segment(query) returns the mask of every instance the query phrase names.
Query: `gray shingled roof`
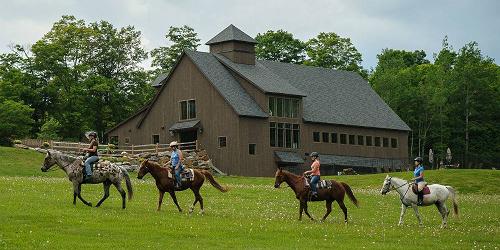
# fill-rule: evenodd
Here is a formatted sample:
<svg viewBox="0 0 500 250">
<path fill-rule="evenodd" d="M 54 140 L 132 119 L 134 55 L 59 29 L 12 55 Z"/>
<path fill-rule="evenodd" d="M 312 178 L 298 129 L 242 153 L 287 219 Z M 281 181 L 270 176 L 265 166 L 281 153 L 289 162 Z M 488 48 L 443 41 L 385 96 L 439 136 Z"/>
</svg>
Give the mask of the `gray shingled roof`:
<svg viewBox="0 0 500 250">
<path fill-rule="evenodd" d="M 233 62 L 224 56 L 218 54 L 214 56 L 216 56 L 222 63 L 236 72 L 242 77 L 246 79 L 252 83 L 260 89 L 266 93 L 282 94 L 289 95 L 302 96 L 306 96 L 306 94 L 290 84 L 289 82 L 273 72 L 267 68 L 261 63 L 258 60 L 255 65 L 239 64 Z"/>
<path fill-rule="evenodd" d="M 286 163 L 290 163 L 303 164 L 304 162 L 304 161 L 300 155 L 300 154 L 296 152 L 282 151 L 275 151 L 274 153 L 276 157 L 277 157 L 279 162 Z"/>
<path fill-rule="evenodd" d="M 303 98 L 303 106 L 304 112 L 303 117 L 304 121 L 311 122 L 367 127 L 390 129 L 407 131 L 411 130 L 408 126 L 378 95 L 371 87 L 359 74 L 352 72 L 322 68 L 260 60 L 256 62 L 263 66 L 277 75 L 286 80 L 289 84 L 306 93 L 307 97 Z"/>
<path fill-rule="evenodd" d="M 200 122 L 200 120 L 192 120 L 188 121 L 184 121 L 175 123 L 169 128 L 169 131 L 176 131 L 190 129 L 197 127 Z"/>
<path fill-rule="evenodd" d="M 255 39 L 246 34 L 242 31 L 233 25 L 231 24 L 226 28 L 214 37 L 207 42 L 206 45 L 214 44 L 229 41 L 240 41 L 248 43 L 252 43 L 254 44 L 258 43 Z"/>
<path fill-rule="evenodd" d="M 162 85 L 162 81 L 166 79 L 168 76 L 168 74 L 162 73 L 163 74 L 159 74 L 151 84 L 151 86 L 156 87 L 158 87 Z"/>
<path fill-rule="evenodd" d="M 269 116 L 267 112 L 264 112 L 251 96 L 247 93 L 226 68 L 216 59 L 214 55 L 206 52 L 186 51 L 186 53 L 205 76 L 213 85 L 236 112 L 238 115 L 245 116 L 260 117 L 264 118 Z"/>
<path fill-rule="evenodd" d="M 320 154 L 320 161 L 322 165 L 332 165 L 350 167 L 369 167 L 374 168 L 382 167 L 401 168 L 406 165 L 405 161 L 398 159 L 393 159 L 373 158 L 353 156 L 344 156 L 334 155 Z"/>
</svg>

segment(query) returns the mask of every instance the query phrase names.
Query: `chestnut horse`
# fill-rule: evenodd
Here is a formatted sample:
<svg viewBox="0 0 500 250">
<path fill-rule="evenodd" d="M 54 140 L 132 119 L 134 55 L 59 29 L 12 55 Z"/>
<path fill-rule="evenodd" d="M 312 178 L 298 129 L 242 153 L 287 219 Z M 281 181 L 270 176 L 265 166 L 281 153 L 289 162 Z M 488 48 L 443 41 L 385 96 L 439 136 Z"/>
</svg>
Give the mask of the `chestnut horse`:
<svg viewBox="0 0 500 250">
<path fill-rule="evenodd" d="M 344 214 L 346 224 L 348 222 L 347 209 L 344 203 L 344 197 L 346 193 L 351 201 L 358 207 L 358 202 L 348 184 L 341 182 L 336 182 L 335 180 L 331 180 L 332 186 L 329 188 L 318 188 L 318 196 L 311 196 L 309 187 L 305 187 L 305 177 L 296 175 L 280 168 L 279 168 L 275 175 L 275 188 L 279 188 L 282 182 L 286 182 L 291 187 L 300 203 L 299 216 L 299 220 L 301 220 L 303 211 L 312 220 L 314 220 L 308 212 L 307 201 L 326 201 L 326 206 L 327 210 L 326 213 L 321 220 L 322 223 L 331 212 L 333 201 L 337 201 Z"/>
<path fill-rule="evenodd" d="M 156 182 L 159 193 L 159 198 L 157 211 L 160 211 L 163 198 L 165 192 L 168 192 L 173 200 L 179 211 L 182 212 L 182 210 L 178 204 L 175 191 L 183 191 L 189 188 L 194 193 L 195 199 L 194 203 L 190 208 L 189 213 L 192 213 L 197 202 L 201 203 L 200 204 L 201 213 L 204 214 L 203 199 L 200 194 L 200 190 L 206 178 L 211 184 L 215 188 L 222 192 L 227 192 L 228 189 L 220 185 L 209 171 L 205 170 L 194 170 L 194 177 L 193 181 L 183 181 L 181 187 L 178 189 L 175 188 L 174 178 L 169 178 L 168 173 L 172 169 L 168 168 L 162 167 L 156 162 L 146 160 L 141 163 L 137 178 L 142 179 L 148 172 L 152 175 Z"/>
</svg>

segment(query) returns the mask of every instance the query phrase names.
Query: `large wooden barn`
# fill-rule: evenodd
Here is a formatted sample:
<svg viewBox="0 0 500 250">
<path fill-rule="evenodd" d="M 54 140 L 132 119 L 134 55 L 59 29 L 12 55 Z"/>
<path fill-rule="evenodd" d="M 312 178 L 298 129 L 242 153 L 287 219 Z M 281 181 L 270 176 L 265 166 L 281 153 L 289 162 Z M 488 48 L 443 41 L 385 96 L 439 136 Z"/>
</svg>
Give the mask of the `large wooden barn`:
<svg viewBox="0 0 500 250">
<path fill-rule="evenodd" d="M 120 145 L 133 144 L 167 143 L 174 140 L 184 142 L 197 141 L 207 152 L 218 168 L 231 175 L 254 176 L 272 176 L 278 166 L 298 171 L 310 165 L 308 153 L 312 151 L 320 152 L 323 174 L 334 174 L 344 168 L 351 167 L 358 171 L 367 172 L 394 171 L 406 165 L 408 157 L 408 133 L 411 129 L 398 116 L 375 92 L 361 76 L 353 72 L 260 60 L 256 60 L 254 46 L 258 42 L 231 24 L 207 43 L 210 52 L 187 51 L 182 54 L 169 74 L 158 77 L 154 84 L 158 89 L 156 95 L 147 105 L 132 116 L 107 132 L 108 137 Z"/>
</svg>

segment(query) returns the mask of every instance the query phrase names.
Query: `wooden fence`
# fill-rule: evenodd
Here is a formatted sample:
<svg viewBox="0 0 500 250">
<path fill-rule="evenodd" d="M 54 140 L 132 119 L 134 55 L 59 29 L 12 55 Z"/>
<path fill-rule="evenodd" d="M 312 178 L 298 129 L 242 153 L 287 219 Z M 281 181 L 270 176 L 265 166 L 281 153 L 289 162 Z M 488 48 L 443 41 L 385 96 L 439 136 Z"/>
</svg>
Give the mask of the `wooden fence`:
<svg viewBox="0 0 500 250">
<path fill-rule="evenodd" d="M 167 144 L 157 144 L 135 145 L 132 144 L 128 145 L 124 145 L 114 146 L 114 148 L 109 148 L 108 145 L 98 145 L 99 154 L 103 156 L 107 156 L 111 155 L 118 154 L 125 152 L 129 154 L 152 153 L 158 153 L 162 151 L 166 151 L 170 146 Z M 46 142 L 48 143 L 50 148 L 56 150 L 63 152 L 77 154 L 83 154 L 83 149 L 88 147 L 89 143 L 75 142 L 47 141 L 36 139 L 26 139 L 21 141 L 24 145 L 32 147 L 40 147 Z M 199 149 L 198 140 L 193 142 L 189 142 L 179 143 L 179 148 L 184 151 L 191 151 Z"/>
</svg>

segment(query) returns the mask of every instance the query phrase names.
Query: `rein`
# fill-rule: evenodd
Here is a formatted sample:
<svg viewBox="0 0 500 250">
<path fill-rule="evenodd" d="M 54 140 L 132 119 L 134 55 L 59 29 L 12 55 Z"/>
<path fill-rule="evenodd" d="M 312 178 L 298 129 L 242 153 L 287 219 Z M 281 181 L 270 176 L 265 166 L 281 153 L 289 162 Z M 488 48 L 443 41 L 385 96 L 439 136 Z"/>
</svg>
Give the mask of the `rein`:
<svg viewBox="0 0 500 250">
<path fill-rule="evenodd" d="M 397 189 L 406 185 L 408 185 L 408 187 L 406 191 L 405 192 L 402 197 L 400 195 L 400 199 L 403 204 L 404 204 L 403 199 L 406 195 L 408 192 L 411 185 L 409 185 L 413 183 L 411 182 L 405 181 L 407 182 L 397 187 L 392 187 L 389 191 L 393 190 L 397 190 Z M 391 182 L 392 180 L 392 176 L 390 180 Z"/>
</svg>

